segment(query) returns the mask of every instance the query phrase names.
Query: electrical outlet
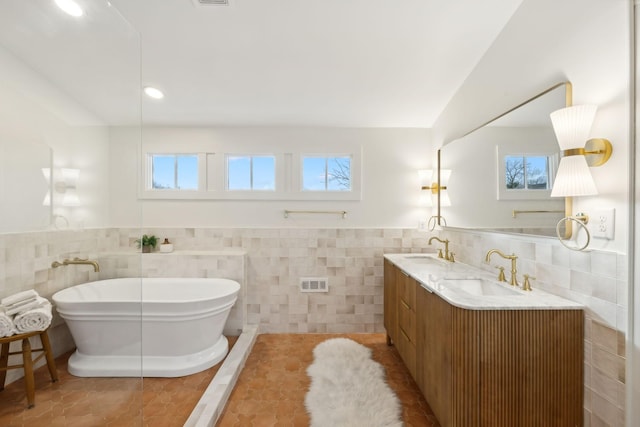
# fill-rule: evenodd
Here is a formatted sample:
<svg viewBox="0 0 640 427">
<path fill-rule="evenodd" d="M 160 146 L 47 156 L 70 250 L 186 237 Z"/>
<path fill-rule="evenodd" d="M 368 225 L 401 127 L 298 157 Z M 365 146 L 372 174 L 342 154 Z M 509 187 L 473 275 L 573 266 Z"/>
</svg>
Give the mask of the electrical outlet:
<svg viewBox="0 0 640 427">
<path fill-rule="evenodd" d="M 599 209 L 591 212 L 589 220 L 589 229 L 592 237 L 597 238 L 612 240 L 614 239 L 615 213 L 615 208 L 609 208 L 607 209 Z"/>
</svg>

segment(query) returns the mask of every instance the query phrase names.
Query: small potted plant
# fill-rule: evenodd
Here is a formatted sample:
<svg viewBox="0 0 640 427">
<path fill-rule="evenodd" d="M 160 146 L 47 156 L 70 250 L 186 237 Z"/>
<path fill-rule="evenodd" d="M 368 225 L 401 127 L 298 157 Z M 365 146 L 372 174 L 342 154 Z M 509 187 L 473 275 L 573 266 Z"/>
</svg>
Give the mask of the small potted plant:
<svg viewBox="0 0 640 427">
<path fill-rule="evenodd" d="M 138 248 L 142 248 L 142 253 L 149 253 L 156 247 L 158 240 L 157 236 L 151 235 L 149 236 L 145 234 L 141 238 L 136 240 L 136 242 L 138 246 Z"/>
</svg>

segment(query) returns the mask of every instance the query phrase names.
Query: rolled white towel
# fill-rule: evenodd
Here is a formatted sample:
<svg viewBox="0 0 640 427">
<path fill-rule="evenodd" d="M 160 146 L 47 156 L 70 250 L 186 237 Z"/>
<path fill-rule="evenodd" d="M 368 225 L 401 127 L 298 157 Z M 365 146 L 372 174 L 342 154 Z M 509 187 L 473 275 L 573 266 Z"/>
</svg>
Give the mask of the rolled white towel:
<svg viewBox="0 0 640 427">
<path fill-rule="evenodd" d="M 9 336 L 14 335 L 17 331 L 13 322 L 12 316 L 8 315 L 2 310 L 0 310 L 0 338 Z"/>
<path fill-rule="evenodd" d="M 6 314 L 10 316 L 22 313 L 31 309 L 39 307 L 43 303 L 38 298 L 40 297 L 36 297 L 29 300 L 22 301 L 18 303 L 10 305 L 4 307 Z"/>
<path fill-rule="evenodd" d="M 19 303 L 23 301 L 33 299 L 38 297 L 39 295 L 35 290 L 31 289 L 31 290 L 24 291 L 11 295 L 0 300 L 0 304 L 4 306 L 9 306 L 13 304 Z"/>
<path fill-rule="evenodd" d="M 38 298 L 41 303 L 38 307 L 21 313 L 15 316 L 13 320 L 16 329 L 19 333 L 23 333 L 35 331 L 43 331 L 49 326 L 52 320 L 51 305 L 47 299 L 39 297 Z"/>
</svg>

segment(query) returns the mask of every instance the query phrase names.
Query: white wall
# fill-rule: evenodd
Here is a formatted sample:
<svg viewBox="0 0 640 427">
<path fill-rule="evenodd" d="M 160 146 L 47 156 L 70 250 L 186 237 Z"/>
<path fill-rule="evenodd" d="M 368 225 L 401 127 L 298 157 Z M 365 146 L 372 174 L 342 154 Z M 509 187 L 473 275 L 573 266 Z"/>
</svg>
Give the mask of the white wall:
<svg viewBox="0 0 640 427">
<path fill-rule="evenodd" d="M 268 201 L 195 200 L 189 201 L 150 200 L 138 201 L 136 189 L 138 177 L 140 145 L 136 143 L 139 130 L 128 128 L 111 128 L 110 216 L 112 226 L 130 226 L 139 224 L 141 214 L 144 227 L 339 227 L 415 227 L 430 214 L 430 209 L 418 205 L 420 193 L 417 169 L 432 168 L 432 147 L 430 132 L 425 129 L 361 129 L 339 128 L 239 128 L 144 128 L 142 139 L 146 147 L 173 141 L 176 147 L 187 146 L 193 143 L 215 146 L 216 141 L 234 141 L 241 143 L 261 142 L 266 149 L 284 149 L 293 144 L 310 149 L 321 147 L 328 142 L 343 141 L 362 145 L 362 201 Z M 348 214 L 346 220 L 334 215 L 298 215 L 285 219 L 282 212 L 286 210 L 347 210 Z"/>
<path fill-rule="evenodd" d="M 525 0 L 502 32 L 444 110 L 434 126 L 434 144 L 438 146 L 448 143 L 472 129 L 558 82 L 568 80 L 573 83 L 573 104 L 591 103 L 600 106 L 592 131 L 592 136 L 606 137 L 613 143 L 614 154 L 606 165 L 591 169 L 600 194 L 595 197 L 585 197 L 574 200 L 574 212 L 592 210 L 597 207 L 612 207 L 616 209 L 616 232 L 614 241 L 594 240 L 593 247 L 626 253 L 628 228 L 629 124 L 629 24 L 630 2 L 625 0 Z"/>
<path fill-rule="evenodd" d="M 2 125 L 0 132 L 1 143 L 10 145 L 28 142 L 52 148 L 53 154 L 53 168 L 80 168 L 80 179 L 77 190 L 82 203 L 81 207 L 69 208 L 54 207 L 54 214 L 64 215 L 69 221 L 71 227 L 94 227 L 107 225 L 108 167 L 107 163 L 108 151 L 108 128 L 100 123 L 93 115 L 52 85 L 12 54 L 0 46 L 0 121 Z M 8 176 L 6 170 L 0 172 L 4 181 L 10 183 L 16 181 L 16 176 Z M 21 231 L 42 227 L 31 227 L 23 223 Z M 42 203 L 41 193 L 37 193 L 35 203 Z"/>
</svg>

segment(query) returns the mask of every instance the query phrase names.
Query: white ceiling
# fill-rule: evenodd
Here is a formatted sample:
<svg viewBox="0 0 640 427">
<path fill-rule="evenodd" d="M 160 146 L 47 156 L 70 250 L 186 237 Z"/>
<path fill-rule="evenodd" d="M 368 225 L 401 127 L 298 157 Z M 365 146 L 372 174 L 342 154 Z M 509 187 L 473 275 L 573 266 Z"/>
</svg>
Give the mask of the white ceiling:
<svg viewBox="0 0 640 427">
<path fill-rule="evenodd" d="M 241 125 L 339 126 L 368 127 L 430 127 L 523 0 L 271 0 L 229 0 L 230 6 L 195 6 L 192 0 L 109 0 L 140 34 L 140 47 L 136 42 L 136 35 L 101 10 L 104 0 L 76 0 L 90 9 L 85 23 L 63 18 L 50 11 L 51 0 L 5 0 L 0 5 L 0 43 L 108 123 L 120 125 L 136 113 L 125 81 L 138 83 L 136 54 L 141 51 L 141 84 L 159 87 L 166 95 L 162 101 L 143 100 L 142 117 L 145 124 L 234 126 Z M 100 33 L 95 40 L 69 27 Z"/>
</svg>

